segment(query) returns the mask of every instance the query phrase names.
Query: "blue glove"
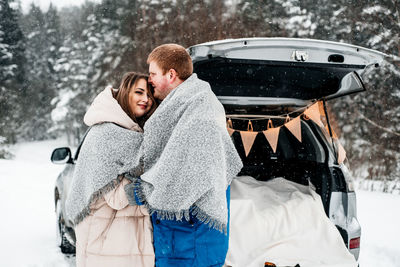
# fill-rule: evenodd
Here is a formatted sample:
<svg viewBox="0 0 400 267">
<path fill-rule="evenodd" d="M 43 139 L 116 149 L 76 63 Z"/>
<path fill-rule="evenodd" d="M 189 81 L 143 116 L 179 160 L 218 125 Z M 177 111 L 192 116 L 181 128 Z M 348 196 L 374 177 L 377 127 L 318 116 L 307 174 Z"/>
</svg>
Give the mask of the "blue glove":
<svg viewBox="0 0 400 267">
<path fill-rule="evenodd" d="M 133 177 L 128 174 L 126 174 L 125 177 L 130 180 L 133 181 L 125 186 L 124 189 L 128 200 L 130 205 L 143 205 L 144 203 L 140 201 L 140 200 L 138 196 L 138 190 L 141 182 L 141 178 L 139 177 Z"/>
</svg>

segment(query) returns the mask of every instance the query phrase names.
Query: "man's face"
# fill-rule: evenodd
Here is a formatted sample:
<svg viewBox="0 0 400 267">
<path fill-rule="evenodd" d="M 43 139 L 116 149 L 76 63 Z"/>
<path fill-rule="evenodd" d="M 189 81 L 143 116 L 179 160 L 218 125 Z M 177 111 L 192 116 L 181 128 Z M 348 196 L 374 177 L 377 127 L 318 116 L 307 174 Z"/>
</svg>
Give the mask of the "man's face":
<svg viewBox="0 0 400 267">
<path fill-rule="evenodd" d="M 160 100 L 163 100 L 169 93 L 171 91 L 168 76 L 168 72 L 164 75 L 160 67 L 153 61 L 151 61 L 149 65 L 149 82 L 153 85 L 154 89 L 154 97 Z"/>
</svg>

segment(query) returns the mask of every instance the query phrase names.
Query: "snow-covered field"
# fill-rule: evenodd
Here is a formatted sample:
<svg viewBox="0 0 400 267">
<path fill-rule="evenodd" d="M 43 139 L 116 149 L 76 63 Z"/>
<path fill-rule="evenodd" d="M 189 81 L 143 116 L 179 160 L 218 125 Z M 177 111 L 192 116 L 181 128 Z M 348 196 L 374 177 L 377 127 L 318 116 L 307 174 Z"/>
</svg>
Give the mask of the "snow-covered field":
<svg viewBox="0 0 400 267">
<path fill-rule="evenodd" d="M 0 210 L 1 214 L 0 225 L 0 266 L 9 267 L 17 266 L 42 267 L 52 267 L 74 266 L 75 260 L 63 255 L 56 245 L 55 236 L 56 225 L 54 211 L 53 194 L 55 178 L 64 166 L 50 163 L 50 154 L 55 147 L 68 146 L 63 139 L 50 141 L 23 143 L 15 146 L 11 149 L 16 156 L 13 160 L 0 160 Z M 400 195 L 392 195 L 374 192 L 357 191 L 358 205 L 358 217 L 362 227 L 360 267 L 400 267 Z"/>
</svg>

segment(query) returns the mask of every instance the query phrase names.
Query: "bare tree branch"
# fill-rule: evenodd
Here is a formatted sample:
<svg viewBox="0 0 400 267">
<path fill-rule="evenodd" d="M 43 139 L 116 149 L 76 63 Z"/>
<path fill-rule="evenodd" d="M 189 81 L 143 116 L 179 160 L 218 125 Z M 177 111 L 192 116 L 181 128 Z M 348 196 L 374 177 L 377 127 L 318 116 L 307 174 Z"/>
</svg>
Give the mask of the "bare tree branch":
<svg viewBox="0 0 400 267">
<path fill-rule="evenodd" d="M 359 116 L 366 121 L 371 124 L 385 131 L 386 132 L 393 134 L 397 136 L 400 136 L 400 133 L 395 132 L 385 127 L 379 125 L 373 121 L 369 119 L 362 114 L 358 111 L 356 111 Z"/>
</svg>

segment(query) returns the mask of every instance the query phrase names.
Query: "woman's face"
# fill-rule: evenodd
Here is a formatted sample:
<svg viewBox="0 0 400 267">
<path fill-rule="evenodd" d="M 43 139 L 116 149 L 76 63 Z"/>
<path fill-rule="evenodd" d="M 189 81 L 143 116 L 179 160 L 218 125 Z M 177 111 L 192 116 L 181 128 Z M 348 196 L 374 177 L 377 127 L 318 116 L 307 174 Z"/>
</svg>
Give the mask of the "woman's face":
<svg viewBox="0 0 400 267">
<path fill-rule="evenodd" d="M 139 79 L 136 83 L 131 89 L 129 93 L 129 107 L 132 113 L 138 118 L 139 118 L 145 115 L 151 108 L 153 104 L 152 100 L 148 94 L 148 89 L 147 81 L 144 79 Z"/>
</svg>

